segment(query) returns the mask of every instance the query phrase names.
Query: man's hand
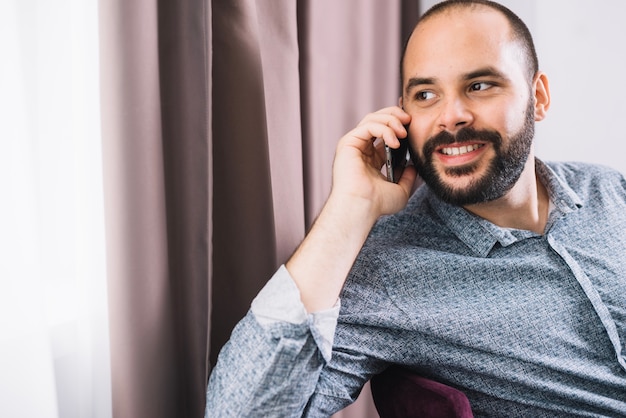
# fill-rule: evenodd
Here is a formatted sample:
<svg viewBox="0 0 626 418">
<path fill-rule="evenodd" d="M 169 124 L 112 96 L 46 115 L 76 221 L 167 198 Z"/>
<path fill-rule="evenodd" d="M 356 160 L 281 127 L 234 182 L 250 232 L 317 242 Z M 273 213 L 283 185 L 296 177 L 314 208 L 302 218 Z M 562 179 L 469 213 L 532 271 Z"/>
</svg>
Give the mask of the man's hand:
<svg viewBox="0 0 626 418">
<path fill-rule="evenodd" d="M 333 168 L 333 184 L 330 199 L 338 198 L 346 200 L 346 204 L 350 204 L 349 199 L 363 199 L 371 203 L 374 220 L 381 215 L 394 213 L 402 209 L 407 203 L 416 175 L 415 171 L 411 166 L 407 169 L 397 184 L 389 183 L 381 172 L 385 162 L 384 143 L 395 149 L 399 146 L 399 139 L 408 136 L 404 126 L 410 122 L 410 116 L 398 107 L 389 107 L 368 115 L 352 130 L 342 137 L 337 146 Z"/>
<path fill-rule="evenodd" d="M 407 137 L 404 126 L 410 122 L 410 116 L 398 107 L 389 107 L 368 115 L 352 130 L 341 138 L 337 146 L 333 168 L 333 183 L 330 195 L 312 229 L 286 265 L 300 291 L 302 300 L 309 313 L 332 307 L 336 302 L 351 267 L 373 225 L 381 215 L 394 213 L 405 207 L 417 174 L 413 167 L 407 167 L 397 184 L 388 182 L 381 170 L 385 162 L 384 143 L 395 149 L 399 146 L 399 138 Z"/>
</svg>

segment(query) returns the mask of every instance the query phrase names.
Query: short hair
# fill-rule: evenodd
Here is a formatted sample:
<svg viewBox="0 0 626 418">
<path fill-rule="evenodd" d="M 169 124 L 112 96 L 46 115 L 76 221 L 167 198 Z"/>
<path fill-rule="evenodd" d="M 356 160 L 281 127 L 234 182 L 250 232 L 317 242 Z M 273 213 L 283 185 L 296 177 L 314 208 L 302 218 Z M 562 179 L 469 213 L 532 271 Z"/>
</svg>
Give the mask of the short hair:
<svg viewBox="0 0 626 418">
<path fill-rule="evenodd" d="M 436 4 L 426 11 L 418 20 L 411 35 L 407 38 L 404 44 L 401 56 L 400 69 L 401 84 L 404 84 L 404 70 L 403 66 L 408 44 L 411 36 L 415 30 L 420 24 L 433 17 L 454 9 L 474 9 L 478 6 L 485 6 L 495 10 L 503 14 L 509 23 L 512 34 L 512 39 L 520 44 L 527 66 L 527 74 L 530 82 L 534 77 L 539 69 L 538 59 L 533 39 L 529 29 L 526 25 L 516 14 L 506 7 L 493 1 L 487 0 L 446 0 Z"/>
</svg>

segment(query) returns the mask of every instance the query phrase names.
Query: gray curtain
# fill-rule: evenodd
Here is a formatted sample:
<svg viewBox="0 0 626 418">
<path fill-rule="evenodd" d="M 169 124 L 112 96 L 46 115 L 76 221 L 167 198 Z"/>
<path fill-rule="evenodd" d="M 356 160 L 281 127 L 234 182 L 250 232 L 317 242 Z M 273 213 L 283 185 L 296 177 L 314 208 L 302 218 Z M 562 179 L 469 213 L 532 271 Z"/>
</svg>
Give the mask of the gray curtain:
<svg viewBox="0 0 626 418">
<path fill-rule="evenodd" d="M 285 261 L 304 235 L 328 194 L 335 142 L 368 112 L 397 103 L 400 43 L 417 17 L 416 0 L 312 0 L 308 1 L 268 0 L 101 0 L 100 6 L 102 113 L 112 375 L 113 413 L 115 418 L 202 417 L 206 379 L 220 349 L 254 297 L 280 263 Z M 376 417 L 367 388 L 358 403 L 337 415 L 344 417 Z"/>
</svg>

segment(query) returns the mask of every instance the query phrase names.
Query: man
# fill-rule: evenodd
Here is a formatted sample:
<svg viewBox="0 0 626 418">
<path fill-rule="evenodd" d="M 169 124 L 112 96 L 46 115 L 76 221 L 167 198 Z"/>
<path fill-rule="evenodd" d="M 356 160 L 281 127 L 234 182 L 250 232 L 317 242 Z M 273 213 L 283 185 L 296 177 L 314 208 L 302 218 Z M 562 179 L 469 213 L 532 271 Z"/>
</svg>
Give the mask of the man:
<svg viewBox="0 0 626 418">
<path fill-rule="evenodd" d="M 499 4 L 478 0 L 441 2 L 423 16 L 406 44 L 402 67 L 403 90 L 399 105 L 371 114 L 338 142 L 333 170 L 333 186 L 327 202 L 304 242 L 255 299 L 250 313 L 238 324 L 209 381 L 206 416 L 328 416 L 353 401 L 366 381 L 390 365 L 397 364 L 466 392 L 476 416 L 537 417 L 580 416 L 626 416 L 626 267 L 621 259 L 626 255 L 626 180 L 613 170 L 582 164 L 546 164 L 535 158 L 533 148 L 534 122 L 544 118 L 551 102 L 547 77 L 539 70 L 532 40 L 523 22 Z M 393 148 L 408 135 L 416 168 L 426 183 L 408 200 L 417 170 L 408 166 L 397 184 L 386 182 L 380 172 L 384 159 L 381 139 Z"/>
</svg>

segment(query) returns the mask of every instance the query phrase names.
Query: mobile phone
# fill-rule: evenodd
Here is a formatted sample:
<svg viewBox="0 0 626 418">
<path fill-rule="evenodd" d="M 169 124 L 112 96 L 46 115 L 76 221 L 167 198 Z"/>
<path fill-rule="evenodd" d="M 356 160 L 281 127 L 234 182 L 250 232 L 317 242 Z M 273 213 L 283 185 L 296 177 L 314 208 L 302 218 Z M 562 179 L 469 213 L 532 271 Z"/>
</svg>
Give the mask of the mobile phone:
<svg viewBox="0 0 626 418">
<path fill-rule="evenodd" d="M 410 160 L 409 149 L 409 141 L 407 137 L 403 139 L 399 139 L 400 145 L 398 148 L 394 149 L 385 144 L 386 158 L 386 172 L 388 181 L 396 183 L 399 181 L 404 169 Z"/>
</svg>

